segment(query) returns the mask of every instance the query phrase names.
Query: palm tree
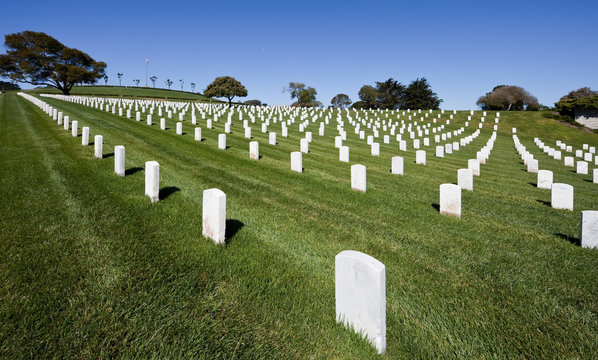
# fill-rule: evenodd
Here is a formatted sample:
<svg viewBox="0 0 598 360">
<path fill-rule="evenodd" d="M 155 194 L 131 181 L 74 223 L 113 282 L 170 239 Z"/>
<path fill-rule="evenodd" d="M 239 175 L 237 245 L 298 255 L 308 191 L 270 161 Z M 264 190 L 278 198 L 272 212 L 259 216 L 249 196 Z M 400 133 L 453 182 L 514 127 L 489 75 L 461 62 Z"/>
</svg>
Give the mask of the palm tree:
<svg viewBox="0 0 598 360">
<path fill-rule="evenodd" d="M 123 86 L 121 84 L 121 79 L 123 75 L 123 73 L 117 73 L 117 76 L 119 80 L 119 86 Z"/>
<path fill-rule="evenodd" d="M 105 84 L 106 86 L 108 82 L 108 75 L 104 75 L 103 80 L 104 78 Z"/>
<path fill-rule="evenodd" d="M 194 92 L 196 84 L 193 82 L 191 82 L 190 85 L 192 89 L 192 92 Z"/>
<path fill-rule="evenodd" d="M 137 88 L 138 87 L 140 80 L 138 79 L 136 79 L 132 81 L 136 84 Z"/>
<path fill-rule="evenodd" d="M 165 82 L 166 86 L 167 84 L 169 91 L 170 89 L 170 87 L 173 83 L 173 81 L 169 79 L 168 78 Z"/>
<path fill-rule="evenodd" d="M 155 83 L 158 78 L 157 76 L 153 76 L 151 77 L 150 78 L 150 79 L 152 82 L 154 89 L 155 87 Z"/>
<path fill-rule="evenodd" d="M 181 91 L 183 91 L 184 82 L 183 79 L 180 79 L 179 81 L 181 85 Z"/>
</svg>

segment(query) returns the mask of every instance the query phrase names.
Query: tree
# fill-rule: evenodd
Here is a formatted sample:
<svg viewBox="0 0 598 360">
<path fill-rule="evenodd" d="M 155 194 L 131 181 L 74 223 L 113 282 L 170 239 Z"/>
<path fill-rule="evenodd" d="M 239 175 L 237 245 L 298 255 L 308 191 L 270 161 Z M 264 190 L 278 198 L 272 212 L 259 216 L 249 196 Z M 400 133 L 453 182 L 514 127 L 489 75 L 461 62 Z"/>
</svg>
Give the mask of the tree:
<svg viewBox="0 0 598 360">
<path fill-rule="evenodd" d="M 588 87 L 584 87 L 570 92 L 559 100 L 555 105 L 557 111 L 562 115 L 574 116 L 576 109 L 591 110 L 598 110 L 598 92 L 592 90 Z"/>
<path fill-rule="evenodd" d="M 376 102 L 376 107 L 380 109 L 395 109 L 404 108 L 403 103 L 403 97 L 406 89 L 404 85 L 391 78 L 383 82 L 376 82 L 376 89 L 377 93 Z"/>
<path fill-rule="evenodd" d="M 232 100 L 235 96 L 242 97 L 247 96 L 247 91 L 245 87 L 237 80 L 232 77 L 228 76 L 222 76 L 217 78 L 210 84 L 209 84 L 204 92 L 204 95 L 210 97 L 224 97 L 228 99 L 230 106 L 232 102 Z"/>
<path fill-rule="evenodd" d="M 152 81 L 153 87 L 154 89 L 155 87 L 155 83 L 158 78 L 157 76 L 152 76 L 151 78 L 150 76 L 150 81 Z"/>
<path fill-rule="evenodd" d="M 107 86 L 108 80 L 108 75 L 104 75 L 103 78 L 106 86 Z"/>
<path fill-rule="evenodd" d="M 195 90 L 196 84 L 193 82 L 190 83 L 190 85 L 193 93 L 194 91 L 195 93 Z"/>
<path fill-rule="evenodd" d="M 184 82 L 183 79 L 180 79 L 179 82 L 181 86 L 181 91 L 183 91 Z"/>
<path fill-rule="evenodd" d="M 14 83 L 2 81 L 0 81 L 0 90 L 19 90 L 21 89 L 19 85 Z"/>
<path fill-rule="evenodd" d="M 140 80 L 141 79 L 134 79 L 133 81 L 136 85 L 138 87 Z"/>
<path fill-rule="evenodd" d="M 405 90 L 402 100 L 402 107 L 410 109 L 431 109 L 435 110 L 438 109 L 440 104 L 443 100 L 438 98 L 436 93 L 432 91 L 430 86 L 427 82 L 426 78 L 418 78 L 409 84 L 409 85 Z"/>
<path fill-rule="evenodd" d="M 121 84 L 121 79 L 123 75 L 123 73 L 117 73 L 117 76 L 119 80 L 119 86 L 123 86 Z"/>
<path fill-rule="evenodd" d="M 167 84 L 169 91 L 170 89 L 170 87 L 173 83 L 173 81 L 169 79 L 168 79 L 166 80 L 165 81 L 166 86 Z"/>
<path fill-rule="evenodd" d="M 352 102 L 348 95 L 344 94 L 337 94 L 336 96 L 332 98 L 331 102 L 332 106 L 339 109 L 343 109 L 349 106 Z"/>
<path fill-rule="evenodd" d="M 377 90 L 373 86 L 365 85 L 361 87 L 358 93 L 361 101 L 356 103 L 354 107 L 358 108 L 362 108 L 371 109 L 376 108 Z"/>
<path fill-rule="evenodd" d="M 598 96 L 598 91 L 594 91 L 590 89 L 592 88 L 587 87 L 582 87 L 582 88 L 569 92 L 567 95 L 563 96 L 560 100 L 577 99 L 585 98 L 589 97 Z"/>
<path fill-rule="evenodd" d="M 92 84 L 104 76 L 105 62 L 97 62 L 85 53 L 77 49 L 67 47 L 49 35 L 40 32 L 24 31 L 24 32 L 5 35 L 5 45 L 8 53 L 0 55 L 0 77 L 6 77 L 17 82 L 48 86 L 61 90 L 67 96 L 75 84 Z"/>
<path fill-rule="evenodd" d="M 317 92 L 315 88 L 309 87 L 302 83 L 294 82 L 290 82 L 288 87 L 283 90 L 290 93 L 292 99 L 298 99 L 290 106 L 301 107 L 318 107 L 322 106 L 322 103 L 316 100 Z"/>
<path fill-rule="evenodd" d="M 519 86 L 505 85 L 500 85 L 495 87 L 492 91 L 479 98 L 476 104 L 482 107 L 483 110 L 501 110 L 505 111 L 514 110 L 538 110 L 540 106 L 536 97 L 535 97 Z"/>
</svg>

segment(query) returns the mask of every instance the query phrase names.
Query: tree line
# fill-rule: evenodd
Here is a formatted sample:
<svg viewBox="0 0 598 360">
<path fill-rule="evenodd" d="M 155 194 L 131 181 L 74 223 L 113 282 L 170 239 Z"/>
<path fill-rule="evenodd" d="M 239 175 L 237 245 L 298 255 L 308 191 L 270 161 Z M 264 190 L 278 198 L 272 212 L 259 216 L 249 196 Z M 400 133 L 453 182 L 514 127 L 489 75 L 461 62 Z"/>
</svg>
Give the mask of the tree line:
<svg viewBox="0 0 598 360">
<path fill-rule="evenodd" d="M 80 50 L 67 47 L 52 37 L 42 32 L 25 31 L 24 32 L 5 35 L 6 54 L 0 55 L 0 77 L 9 78 L 13 83 L 1 82 L 0 87 L 4 90 L 18 88 L 17 82 L 41 86 L 53 87 L 68 95 L 75 84 L 94 84 L 102 78 L 107 85 L 108 77 L 105 72 L 106 63 L 95 60 Z M 363 85 L 358 92 L 359 100 L 353 103 L 348 94 L 340 93 L 331 98 L 329 107 L 343 109 L 348 107 L 360 109 L 438 109 L 442 101 L 433 90 L 425 77 L 421 77 L 405 85 L 392 78 L 369 85 Z M 521 87 L 512 85 L 498 85 L 477 100 L 476 104 L 485 110 L 538 110 L 546 107 L 539 104 L 537 98 Z M 598 109 L 598 93 L 586 87 L 575 90 L 564 96 L 555 104 L 555 108 L 563 115 L 572 115 L 576 108 Z M 248 93 L 244 85 L 233 77 L 227 76 L 220 76 L 207 86 L 203 94 L 209 97 L 226 98 L 230 105 L 235 97 L 246 97 Z M 318 101 L 316 88 L 298 82 L 290 82 L 283 92 L 288 92 L 295 107 L 323 107 L 322 102 Z M 250 100 L 245 103 L 252 105 L 264 105 L 258 100 Z M 174 82 L 166 78 L 165 83 L 169 89 Z M 153 75 L 150 79 L 154 87 L 158 78 Z M 124 73 L 117 73 L 120 85 Z M 194 92 L 196 84 L 191 81 L 190 86 Z M 180 78 L 181 91 L 184 85 L 184 80 Z M 134 78 L 133 82 L 138 86 L 140 81 Z"/>
</svg>

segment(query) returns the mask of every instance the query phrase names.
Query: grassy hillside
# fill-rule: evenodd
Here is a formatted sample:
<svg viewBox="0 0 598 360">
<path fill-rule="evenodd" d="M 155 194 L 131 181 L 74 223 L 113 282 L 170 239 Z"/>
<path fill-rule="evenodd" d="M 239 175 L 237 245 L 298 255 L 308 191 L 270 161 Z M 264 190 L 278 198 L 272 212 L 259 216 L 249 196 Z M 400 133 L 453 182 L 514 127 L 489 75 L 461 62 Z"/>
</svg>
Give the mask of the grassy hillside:
<svg viewBox="0 0 598 360">
<path fill-rule="evenodd" d="M 298 151 L 301 134 L 294 123 L 287 138 L 281 137 L 279 123 L 269 126 L 278 133 L 278 145 L 270 146 L 258 123 L 252 125 L 253 138 L 260 142 L 260 161 L 249 160 L 249 146 L 240 121 L 234 118 L 227 150 L 217 150 L 217 134 L 224 133 L 222 120 L 210 131 L 201 120 L 204 141 L 195 142 L 188 112 L 181 135 L 175 135 L 175 121 L 167 121 L 167 131 L 130 119 L 56 99 L 43 99 L 83 125 L 104 136 L 104 159 L 93 158 L 93 146 L 85 147 L 30 102 L 11 94 L 0 96 L 0 170 L 0 358 L 38 357 L 59 358 L 119 357 L 126 358 L 380 358 L 366 341 L 335 323 L 334 256 L 347 248 L 364 252 L 386 264 L 387 324 L 387 353 L 381 357 L 403 359 L 426 358 L 596 358 L 598 354 L 598 252 L 578 247 L 580 211 L 598 208 L 598 185 L 591 182 L 591 175 L 578 175 L 543 153 L 532 143 L 535 135 L 552 146 L 557 138 L 580 149 L 583 143 L 598 145 L 598 135 L 563 125 L 538 113 L 503 113 L 494 150 L 474 182 L 474 192 L 463 191 L 463 218 L 442 217 L 437 211 L 439 184 L 456 182 L 457 174 L 492 135 L 487 122 L 478 139 L 445 159 L 435 158 L 433 146 L 427 149 L 427 166 L 414 165 L 415 151 L 400 152 L 395 142 L 381 145 L 381 157 L 371 157 L 369 147 L 347 127 L 351 164 L 361 163 L 367 166 L 367 193 L 350 190 L 350 164 L 338 162 L 338 149 L 334 148 L 335 120 L 330 121 L 323 138 L 311 124 L 314 140 L 303 160 L 304 174 L 290 172 L 290 151 Z M 520 140 L 539 161 L 540 168 L 555 171 L 555 180 L 575 186 L 575 211 L 554 210 L 549 205 L 551 191 L 535 188 L 536 174 L 527 173 L 513 145 L 510 128 L 517 127 Z M 202 190 L 215 187 L 227 193 L 228 244 L 219 247 L 201 236 Z M 152 204 L 144 194 L 144 162 L 151 160 L 160 162 L 161 201 Z M 113 146 L 125 144 L 127 176 L 122 179 L 113 173 Z M 390 175 L 391 156 L 405 157 L 405 176 Z M 463 127 L 468 113 L 460 112 L 448 129 Z M 477 130 L 479 111 L 463 136 Z"/>
<path fill-rule="evenodd" d="M 134 87 L 104 86 L 97 85 L 92 86 L 75 86 L 71 91 L 71 95 L 80 95 L 103 96 L 116 97 L 139 98 L 155 98 L 175 100 L 187 100 L 198 101 L 221 102 L 220 100 L 214 99 L 196 93 L 156 88 Z M 41 89 L 27 90 L 28 93 L 44 93 L 61 94 L 60 90 L 53 88 L 43 88 Z"/>
</svg>

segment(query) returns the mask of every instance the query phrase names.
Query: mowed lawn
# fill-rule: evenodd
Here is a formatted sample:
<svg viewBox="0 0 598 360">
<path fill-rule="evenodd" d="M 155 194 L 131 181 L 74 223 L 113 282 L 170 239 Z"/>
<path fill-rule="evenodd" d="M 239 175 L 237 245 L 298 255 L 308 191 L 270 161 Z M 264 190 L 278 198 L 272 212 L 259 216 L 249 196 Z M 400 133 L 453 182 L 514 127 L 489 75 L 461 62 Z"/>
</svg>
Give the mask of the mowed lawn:
<svg viewBox="0 0 598 360">
<path fill-rule="evenodd" d="M 80 134 L 75 138 L 30 102 L 14 94 L 0 96 L 0 358 L 344 358 L 476 358 L 598 358 L 598 252 L 578 247 L 580 210 L 598 210 L 598 184 L 591 183 L 591 175 L 579 175 L 541 152 L 532 141 L 535 135 L 552 147 L 558 138 L 579 149 L 584 142 L 598 147 L 598 135 L 560 124 L 537 113 L 502 113 L 496 144 L 471 193 L 464 190 L 462 219 L 441 216 L 437 209 L 440 183 L 456 183 L 457 173 L 489 140 L 495 112 L 491 112 L 479 138 L 445 159 L 434 158 L 434 146 L 427 148 L 427 166 L 416 165 L 410 140 L 408 153 L 399 151 L 395 141 L 381 145 L 381 157 L 374 157 L 345 120 L 351 164 L 361 163 L 367 166 L 367 193 L 350 190 L 350 164 L 338 161 L 335 114 L 322 137 L 317 134 L 317 123 L 309 126 L 315 137 L 303 159 L 304 174 L 290 172 L 290 151 L 299 151 L 298 123 L 289 128 L 289 139 L 281 136 L 279 123 L 269 126 L 278 132 L 278 145 L 270 146 L 258 123 L 252 125 L 253 138 L 260 142 L 260 161 L 249 160 L 249 139 L 245 139 L 241 122 L 234 119 L 227 150 L 217 150 L 217 135 L 223 132 L 224 118 L 210 131 L 201 120 L 204 141 L 195 142 L 188 112 L 183 135 L 175 135 L 175 121 L 167 121 L 168 130 L 161 132 L 157 114 L 153 126 L 84 106 L 53 99 L 41 98 L 84 126 L 104 136 L 104 159 L 93 158 L 93 146 L 82 147 Z M 387 353 L 379 357 L 369 343 L 335 322 L 334 256 L 347 249 L 365 252 L 386 265 Z M 554 170 L 554 180 L 575 186 L 575 212 L 550 208 L 550 191 L 535 188 L 536 174 L 527 173 L 514 147 L 510 127 L 517 127 L 520 140 L 539 160 L 540 169 Z M 219 246 L 201 236 L 202 191 L 216 186 L 227 194 L 227 245 Z M 153 204 L 144 194 L 144 162 L 151 160 L 160 162 L 161 201 Z M 113 173 L 113 146 L 125 144 L 127 177 L 121 178 Z M 405 156 L 405 176 L 390 175 L 391 156 Z M 461 112 L 447 129 L 456 130 L 464 123 L 469 112 Z M 462 137 L 476 130 L 480 115 L 478 111 Z"/>
</svg>

